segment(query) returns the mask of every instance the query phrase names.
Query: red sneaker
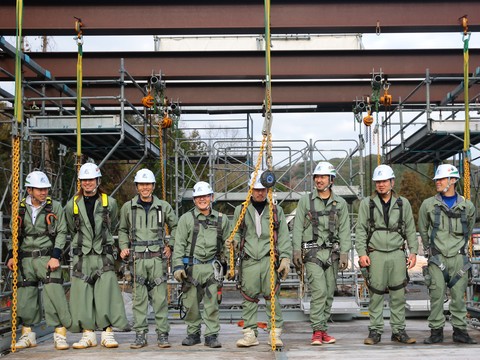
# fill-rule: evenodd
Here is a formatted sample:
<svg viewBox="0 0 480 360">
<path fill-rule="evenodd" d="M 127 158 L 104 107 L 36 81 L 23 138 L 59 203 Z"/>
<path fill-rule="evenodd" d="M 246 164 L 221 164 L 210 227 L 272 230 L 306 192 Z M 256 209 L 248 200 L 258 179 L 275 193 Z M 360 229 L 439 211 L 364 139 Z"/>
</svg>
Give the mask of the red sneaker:
<svg viewBox="0 0 480 360">
<path fill-rule="evenodd" d="M 336 342 L 336 339 L 333 337 L 329 335 L 328 335 L 326 331 L 321 331 L 322 337 L 322 342 L 327 344 L 331 344 Z"/>
<path fill-rule="evenodd" d="M 322 331 L 314 331 L 312 336 L 311 345 L 322 345 Z"/>
</svg>

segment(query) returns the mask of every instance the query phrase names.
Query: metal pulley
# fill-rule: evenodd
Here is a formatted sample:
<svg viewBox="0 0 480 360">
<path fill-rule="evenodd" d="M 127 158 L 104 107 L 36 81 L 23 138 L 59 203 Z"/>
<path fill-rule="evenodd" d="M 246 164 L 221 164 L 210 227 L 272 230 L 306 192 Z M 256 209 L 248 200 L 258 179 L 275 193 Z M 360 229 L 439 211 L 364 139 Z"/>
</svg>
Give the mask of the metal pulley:
<svg viewBox="0 0 480 360">
<path fill-rule="evenodd" d="M 386 107 L 388 107 L 392 105 L 392 96 L 389 94 L 387 89 L 384 90 L 384 95 L 380 97 L 380 103 Z"/>
<path fill-rule="evenodd" d="M 367 126 L 371 126 L 374 120 L 372 116 L 371 117 L 371 113 L 369 110 L 367 117 L 366 115 L 363 119 L 363 123 Z"/>
<path fill-rule="evenodd" d="M 266 188 L 270 188 L 274 186 L 276 182 L 276 178 L 274 173 L 271 171 L 267 170 L 263 172 L 260 178 L 260 181 L 262 185 Z"/>
</svg>

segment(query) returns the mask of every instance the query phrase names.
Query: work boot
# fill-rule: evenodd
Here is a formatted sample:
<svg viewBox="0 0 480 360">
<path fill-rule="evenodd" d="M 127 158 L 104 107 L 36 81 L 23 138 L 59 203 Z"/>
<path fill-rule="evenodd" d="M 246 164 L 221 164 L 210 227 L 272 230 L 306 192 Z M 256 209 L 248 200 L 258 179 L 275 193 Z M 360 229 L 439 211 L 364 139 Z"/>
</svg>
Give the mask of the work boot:
<svg viewBox="0 0 480 360">
<path fill-rule="evenodd" d="M 94 331 L 90 330 L 84 330 L 83 333 L 82 337 L 79 341 L 79 342 L 73 344 L 72 347 L 75 349 L 83 349 L 97 346 L 97 344 L 96 335 Z"/>
<path fill-rule="evenodd" d="M 60 350 L 64 350 L 69 349 L 69 346 L 66 340 L 66 337 L 67 331 L 65 327 L 57 327 L 55 329 L 53 337 L 54 337 L 54 343 L 55 349 Z"/>
<path fill-rule="evenodd" d="M 218 336 L 217 334 L 213 334 L 215 335 L 205 336 L 205 341 L 204 345 L 209 347 L 212 348 L 221 348 L 222 346 L 220 342 L 218 340 Z"/>
<path fill-rule="evenodd" d="M 452 337 L 454 342 L 458 343 L 471 344 L 477 344 L 477 342 L 475 339 L 471 338 L 466 330 L 458 329 L 460 328 L 453 327 L 453 333 Z"/>
<path fill-rule="evenodd" d="M 130 348 L 133 349 L 139 349 L 143 347 L 147 346 L 147 334 L 144 332 L 136 332 L 136 335 L 134 343 L 130 344 Z"/>
<path fill-rule="evenodd" d="M 268 344 L 268 345 L 272 345 L 272 334 L 275 342 L 275 346 L 278 347 L 283 347 L 283 341 L 281 340 L 282 328 L 275 328 L 275 331 L 273 335 L 271 330 L 269 333 Z"/>
<path fill-rule="evenodd" d="M 424 339 L 424 344 L 431 344 L 438 343 L 442 343 L 444 339 L 443 330 L 443 328 L 440 328 L 436 329 L 431 329 L 431 334 L 428 338 Z"/>
<path fill-rule="evenodd" d="M 254 330 L 251 328 L 244 328 L 246 329 L 242 329 L 243 334 L 243 338 L 237 341 L 236 344 L 237 347 L 249 347 L 259 345 L 259 343 L 256 335 Z"/>
<path fill-rule="evenodd" d="M 321 331 L 322 337 L 322 342 L 326 344 L 331 344 L 336 342 L 336 339 L 332 336 L 328 335 L 326 331 Z"/>
<path fill-rule="evenodd" d="M 101 337 L 101 345 L 107 348 L 117 348 L 119 344 L 118 343 L 115 339 L 114 337 L 114 333 L 111 327 L 108 327 L 102 332 Z"/>
<path fill-rule="evenodd" d="M 381 340 L 381 334 L 374 330 L 370 330 L 369 333 L 368 337 L 364 340 L 364 344 L 369 345 L 373 345 L 379 343 Z"/>
<path fill-rule="evenodd" d="M 311 345 L 317 345 L 315 346 L 322 345 L 322 340 L 323 336 L 322 335 L 322 331 L 318 330 L 316 330 L 315 332 L 314 330 L 311 341 Z"/>
<path fill-rule="evenodd" d="M 16 342 L 16 349 L 20 349 L 32 347 L 36 347 L 37 346 L 36 341 L 36 335 L 34 331 L 33 333 L 31 327 L 28 327 L 24 326 L 23 325 L 20 339 Z"/>
<path fill-rule="evenodd" d="M 168 333 L 158 333 L 157 340 L 158 347 L 163 348 L 167 348 L 171 347 L 171 345 L 168 340 Z"/>
<path fill-rule="evenodd" d="M 186 338 L 182 341 L 182 345 L 185 346 L 191 346 L 202 343 L 201 342 L 200 337 L 200 333 L 196 333 L 192 334 L 188 334 Z"/>
<path fill-rule="evenodd" d="M 409 337 L 405 330 L 402 330 L 396 333 L 392 333 L 391 338 L 391 340 L 397 342 L 407 344 L 411 344 L 416 343 L 416 339 L 414 338 Z"/>
</svg>

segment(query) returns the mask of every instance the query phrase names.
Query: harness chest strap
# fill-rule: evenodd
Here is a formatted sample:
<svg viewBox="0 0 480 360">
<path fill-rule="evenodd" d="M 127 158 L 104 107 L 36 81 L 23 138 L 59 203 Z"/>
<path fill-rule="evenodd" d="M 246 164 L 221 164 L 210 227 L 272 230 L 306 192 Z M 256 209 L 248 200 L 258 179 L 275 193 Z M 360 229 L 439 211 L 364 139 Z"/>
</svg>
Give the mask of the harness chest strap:
<svg viewBox="0 0 480 360">
<path fill-rule="evenodd" d="M 73 215 L 76 231 L 78 235 L 77 244 L 77 248 L 73 250 L 74 254 L 78 256 L 78 260 L 73 269 L 72 275 L 84 281 L 93 286 L 100 276 L 105 272 L 115 270 L 113 262 L 110 261 L 106 255 L 109 254 L 114 255 L 113 246 L 109 246 L 106 244 L 107 240 L 107 230 L 111 228 L 110 213 L 108 206 L 108 195 L 102 192 L 101 197 L 101 201 L 103 210 L 102 217 L 102 260 L 103 264 L 102 268 L 96 271 L 92 275 L 87 275 L 82 272 L 83 262 L 83 253 L 82 249 L 83 245 L 83 235 L 80 226 L 81 226 L 79 213 L 79 209 L 77 201 L 79 197 L 77 194 L 74 198 L 73 205 Z"/>
<path fill-rule="evenodd" d="M 326 270 L 332 265 L 335 259 L 333 259 L 334 253 L 338 252 L 338 243 L 334 241 L 334 238 L 337 227 L 338 217 L 337 201 L 333 200 L 329 210 L 321 211 L 316 211 L 315 209 L 314 198 L 310 197 L 310 209 L 308 213 L 311 220 L 313 234 L 311 243 L 317 246 L 313 246 L 309 250 L 304 252 L 304 256 L 303 258 L 304 262 L 311 262 L 316 264 Z M 328 216 L 328 244 L 323 244 L 322 246 L 318 246 L 317 243 L 319 235 L 318 233 L 319 221 L 319 216 Z M 316 257 L 318 251 L 326 248 L 330 248 L 330 252 L 328 258 L 330 260 L 324 263 Z"/>
<path fill-rule="evenodd" d="M 244 218 L 240 226 L 240 235 L 241 237 L 239 249 L 239 266 L 236 286 L 239 290 L 244 299 L 250 302 L 258 303 L 261 300 L 257 297 L 253 298 L 246 294 L 243 290 L 241 285 L 242 283 L 242 265 L 244 260 L 247 255 L 245 253 L 244 247 L 246 239 L 246 229 L 245 220 Z M 276 266 L 278 269 L 278 253 L 279 255 L 278 246 L 278 232 L 279 226 L 277 205 L 273 204 L 272 212 L 273 214 L 274 236 L 274 250 L 275 256 L 277 261 Z M 274 292 L 276 293 L 280 286 L 280 283 L 277 276 Z M 267 294 L 269 295 L 264 295 L 264 299 L 268 301 L 271 299 L 271 294 Z"/>
</svg>

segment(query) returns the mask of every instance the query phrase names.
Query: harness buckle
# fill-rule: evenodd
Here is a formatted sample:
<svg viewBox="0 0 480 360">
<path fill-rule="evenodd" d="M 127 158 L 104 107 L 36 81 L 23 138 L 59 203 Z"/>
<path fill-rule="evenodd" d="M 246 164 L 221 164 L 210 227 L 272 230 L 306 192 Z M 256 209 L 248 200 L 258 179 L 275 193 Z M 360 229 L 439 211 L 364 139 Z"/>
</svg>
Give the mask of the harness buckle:
<svg viewBox="0 0 480 360">
<path fill-rule="evenodd" d="M 38 250 L 33 250 L 31 253 L 31 257 L 34 258 L 38 258 L 42 256 L 42 254 L 41 250 L 37 249 Z"/>
</svg>

